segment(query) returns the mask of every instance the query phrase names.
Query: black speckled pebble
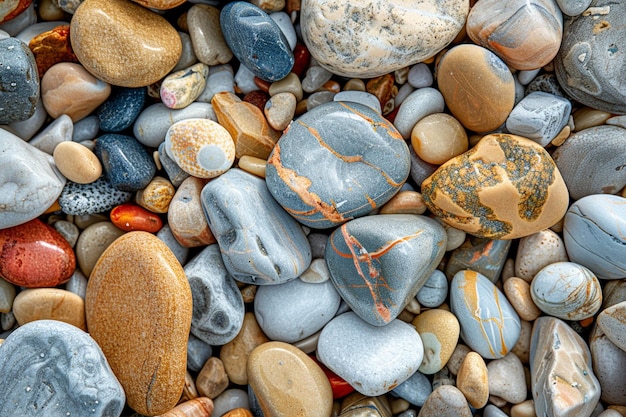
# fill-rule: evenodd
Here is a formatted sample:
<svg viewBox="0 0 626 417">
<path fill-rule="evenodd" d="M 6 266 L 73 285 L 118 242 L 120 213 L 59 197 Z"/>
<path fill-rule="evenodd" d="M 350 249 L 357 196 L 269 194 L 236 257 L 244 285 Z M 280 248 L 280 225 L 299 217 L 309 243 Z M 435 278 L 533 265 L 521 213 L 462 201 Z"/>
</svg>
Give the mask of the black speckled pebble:
<svg viewBox="0 0 626 417">
<path fill-rule="evenodd" d="M 133 196 L 132 192 L 121 191 L 113 187 L 106 178 L 102 177 L 95 182 L 88 184 L 80 184 L 72 182 L 67 182 L 58 200 L 61 208 L 64 213 L 74 215 L 82 215 L 99 213 L 108 211 L 117 205 L 129 202 Z"/>
<path fill-rule="evenodd" d="M 27 45 L 16 38 L 6 38 L 0 40 L 0 124 L 24 121 L 31 117 L 34 113 L 39 96 L 39 78 L 34 57 Z"/>
<path fill-rule="evenodd" d="M 146 88 L 120 88 L 113 89 L 111 96 L 98 108 L 96 113 L 100 123 L 100 128 L 106 132 L 120 132 L 131 126 L 139 115 L 143 108 L 146 97 Z"/>
</svg>

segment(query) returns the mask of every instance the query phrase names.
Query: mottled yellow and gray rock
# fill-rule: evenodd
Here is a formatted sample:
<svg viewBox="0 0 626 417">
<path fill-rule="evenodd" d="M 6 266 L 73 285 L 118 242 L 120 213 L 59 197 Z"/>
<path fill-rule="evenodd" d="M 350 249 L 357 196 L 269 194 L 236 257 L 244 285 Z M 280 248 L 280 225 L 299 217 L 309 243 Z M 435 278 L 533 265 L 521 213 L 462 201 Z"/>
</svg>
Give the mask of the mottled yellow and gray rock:
<svg viewBox="0 0 626 417">
<path fill-rule="evenodd" d="M 460 325 L 455 315 L 448 311 L 440 309 L 433 309 L 424 312 L 416 316 L 412 323 L 415 327 L 421 337 L 425 352 L 423 360 L 418 370 L 424 374 L 433 374 L 441 370 L 446 364 L 450 358 L 457 344 L 460 333 Z"/>
</svg>

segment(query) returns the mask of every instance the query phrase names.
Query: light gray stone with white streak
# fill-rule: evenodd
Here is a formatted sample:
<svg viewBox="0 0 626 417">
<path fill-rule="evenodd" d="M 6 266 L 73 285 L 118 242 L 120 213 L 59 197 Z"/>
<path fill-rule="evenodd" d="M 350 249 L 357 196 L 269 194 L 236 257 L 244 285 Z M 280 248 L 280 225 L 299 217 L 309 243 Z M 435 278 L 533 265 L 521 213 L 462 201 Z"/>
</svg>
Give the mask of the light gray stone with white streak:
<svg viewBox="0 0 626 417">
<path fill-rule="evenodd" d="M 506 121 L 506 127 L 510 133 L 528 138 L 536 142 L 545 147 L 549 144 L 568 123 L 571 110 L 571 103 L 565 98 L 545 92 L 533 92 L 525 97 L 513 108 Z"/>
</svg>

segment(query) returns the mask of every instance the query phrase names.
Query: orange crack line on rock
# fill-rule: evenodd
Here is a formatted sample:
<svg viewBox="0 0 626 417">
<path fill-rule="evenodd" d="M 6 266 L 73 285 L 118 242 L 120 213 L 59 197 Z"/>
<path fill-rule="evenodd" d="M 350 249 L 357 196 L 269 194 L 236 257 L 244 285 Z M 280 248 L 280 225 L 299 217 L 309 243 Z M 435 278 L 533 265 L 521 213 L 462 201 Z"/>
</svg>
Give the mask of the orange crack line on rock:
<svg viewBox="0 0 626 417">
<path fill-rule="evenodd" d="M 402 136 L 392 124 L 385 119 L 381 121 L 375 121 L 371 118 L 365 115 L 354 108 L 350 106 L 345 102 L 340 101 L 339 103 L 345 108 L 361 117 L 367 121 L 375 128 L 381 127 L 394 139 L 401 140 L 405 140 Z"/>
</svg>

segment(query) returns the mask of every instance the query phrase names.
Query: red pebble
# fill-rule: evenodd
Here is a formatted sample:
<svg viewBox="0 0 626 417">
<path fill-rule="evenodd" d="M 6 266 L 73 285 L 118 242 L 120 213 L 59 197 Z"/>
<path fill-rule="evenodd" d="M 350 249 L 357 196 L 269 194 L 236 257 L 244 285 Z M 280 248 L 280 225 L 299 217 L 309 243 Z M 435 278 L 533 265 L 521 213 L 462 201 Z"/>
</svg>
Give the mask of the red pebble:
<svg viewBox="0 0 626 417">
<path fill-rule="evenodd" d="M 260 90 L 256 90 L 247 94 L 243 97 L 243 101 L 248 102 L 256 106 L 263 112 L 266 104 L 269 99 L 269 95 L 267 93 Z"/>
<path fill-rule="evenodd" d="M 158 215 L 147 210 L 137 205 L 128 203 L 117 206 L 113 208 L 110 214 L 111 222 L 120 229 L 126 231 L 143 231 L 151 233 L 157 233 L 162 227 L 162 220 Z"/>
<path fill-rule="evenodd" d="M 254 80 L 255 85 L 262 91 L 266 93 L 269 91 L 269 86 L 270 88 L 271 83 L 260 78 L 255 76 L 253 80 Z"/>
<path fill-rule="evenodd" d="M 329 381 L 332 389 L 333 395 L 333 399 L 338 399 L 343 397 L 353 392 L 354 388 L 347 382 L 332 371 L 328 368 L 322 363 L 314 356 L 310 355 L 311 359 L 322 369 Z"/>
<path fill-rule="evenodd" d="M 54 287 L 68 281 L 76 269 L 76 258 L 72 248 L 59 232 L 52 227 L 44 223 L 37 218 L 26 223 L 9 228 L 0 230 L 0 276 L 16 285 L 30 288 L 47 287 Z"/>
<path fill-rule="evenodd" d="M 291 71 L 300 77 L 308 67 L 310 62 L 311 56 L 308 50 L 305 45 L 298 43 L 295 47 L 293 52 L 294 54 L 294 65 Z"/>
</svg>

